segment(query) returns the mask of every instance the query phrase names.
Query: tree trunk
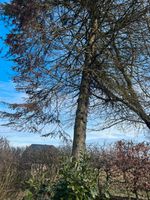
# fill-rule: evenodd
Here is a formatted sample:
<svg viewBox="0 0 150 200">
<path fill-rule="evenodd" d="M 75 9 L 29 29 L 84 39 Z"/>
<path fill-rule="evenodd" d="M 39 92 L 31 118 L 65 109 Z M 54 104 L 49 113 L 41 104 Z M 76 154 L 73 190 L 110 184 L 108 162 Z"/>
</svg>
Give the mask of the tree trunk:
<svg viewBox="0 0 150 200">
<path fill-rule="evenodd" d="M 78 102 L 76 114 L 74 129 L 74 135 L 72 152 L 72 156 L 77 159 L 79 158 L 81 153 L 85 151 L 86 147 L 86 131 L 88 112 L 89 107 L 90 89 L 91 76 L 90 71 L 91 67 L 93 64 L 93 58 L 95 57 L 96 51 L 95 49 L 96 35 L 98 27 L 98 22 L 96 18 L 91 18 L 91 28 L 88 35 L 87 40 L 87 48 L 85 54 L 85 61 L 83 69 L 81 82 L 80 86 Z M 91 17 L 93 14 L 92 12 Z"/>
<path fill-rule="evenodd" d="M 90 79 L 88 71 L 84 70 L 82 76 L 82 77 L 79 94 L 77 109 L 76 114 L 74 129 L 74 136 L 72 152 L 72 156 L 78 159 L 81 153 L 85 151 L 86 145 L 86 132 L 87 120 L 89 103 L 90 91 Z"/>
</svg>

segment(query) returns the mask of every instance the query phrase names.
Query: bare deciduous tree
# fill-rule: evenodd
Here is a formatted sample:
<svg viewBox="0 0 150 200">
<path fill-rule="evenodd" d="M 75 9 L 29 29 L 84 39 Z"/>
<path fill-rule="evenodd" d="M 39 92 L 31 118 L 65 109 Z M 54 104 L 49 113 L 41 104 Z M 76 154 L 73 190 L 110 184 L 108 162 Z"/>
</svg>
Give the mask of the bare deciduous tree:
<svg viewBox="0 0 150 200">
<path fill-rule="evenodd" d="M 27 94 L 24 104 L 9 104 L 9 108 L 13 109 L 13 113 L 1 112 L 1 116 L 9 119 L 8 126 L 17 127 L 21 130 L 28 130 L 32 132 L 41 132 L 46 129 L 49 124 L 56 124 L 55 132 L 61 133 L 60 129 L 63 118 L 61 112 L 66 103 L 68 108 L 75 108 L 74 136 L 72 153 L 77 159 L 85 147 L 87 120 L 88 114 L 92 113 L 96 110 L 100 110 L 101 114 L 98 118 L 109 117 L 108 127 L 120 122 L 128 121 L 133 122 L 141 122 L 145 124 L 150 128 L 149 104 L 149 74 L 148 70 L 149 52 L 149 2 L 145 0 L 141 1 L 129 0 L 124 2 L 117 0 L 97 0 L 93 1 L 87 0 L 59 0 L 55 1 L 51 0 L 28 0 L 24 1 L 14 0 L 11 3 L 2 5 L 4 19 L 10 24 L 12 28 L 11 32 L 7 36 L 6 42 L 9 46 L 9 52 L 16 64 L 13 68 L 16 73 L 14 77 L 14 81 L 18 90 Z"/>
</svg>

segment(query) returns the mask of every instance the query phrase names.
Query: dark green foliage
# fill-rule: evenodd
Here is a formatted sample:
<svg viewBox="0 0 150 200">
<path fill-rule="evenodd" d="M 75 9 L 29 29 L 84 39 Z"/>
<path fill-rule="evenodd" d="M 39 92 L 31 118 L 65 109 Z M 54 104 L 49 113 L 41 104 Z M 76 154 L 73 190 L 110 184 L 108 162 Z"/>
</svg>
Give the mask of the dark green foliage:
<svg viewBox="0 0 150 200">
<path fill-rule="evenodd" d="M 36 177 L 32 176 L 26 183 L 27 189 L 25 191 L 25 195 L 23 200 L 49 200 L 50 198 L 50 191 L 51 185 L 50 180 L 46 179 L 44 175 L 45 175 L 43 172 L 43 176 L 39 177 Z"/>
<path fill-rule="evenodd" d="M 54 195 L 53 200 L 91 200 L 95 199 L 98 194 L 97 180 L 98 178 L 98 171 L 90 167 L 89 161 L 89 157 L 86 155 L 82 155 L 81 159 L 78 161 L 71 159 L 73 158 L 70 159 L 65 163 L 60 171 L 60 177 L 61 177 L 54 187 Z"/>
<path fill-rule="evenodd" d="M 58 200 L 94 200 L 98 194 L 98 187 L 97 183 L 98 175 L 98 171 L 91 167 L 90 164 L 89 160 L 89 156 L 85 155 L 82 155 L 80 160 L 78 161 L 77 161 L 72 158 L 69 159 L 63 163 L 62 167 L 59 172 L 58 180 L 55 181 L 55 184 L 51 184 L 50 180 L 48 181 L 42 177 L 38 177 L 38 179 L 33 176 L 27 183 L 27 187 L 26 194 L 24 198 L 26 200 Z"/>
</svg>

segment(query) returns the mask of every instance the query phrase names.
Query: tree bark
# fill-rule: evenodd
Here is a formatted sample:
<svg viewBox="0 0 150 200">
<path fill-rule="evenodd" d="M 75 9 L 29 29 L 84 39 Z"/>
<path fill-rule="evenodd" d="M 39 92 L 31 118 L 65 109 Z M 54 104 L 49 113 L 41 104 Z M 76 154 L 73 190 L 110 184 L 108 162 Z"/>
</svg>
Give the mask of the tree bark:
<svg viewBox="0 0 150 200">
<path fill-rule="evenodd" d="M 89 32 L 89 36 L 87 38 L 87 48 L 85 54 L 85 61 L 83 69 L 81 82 L 80 86 L 78 102 L 77 106 L 75 122 L 74 129 L 74 135 L 72 152 L 72 156 L 78 160 L 82 152 L 84 152 L 86 148 L 86 133 L 87 121 L 89 105 L 90 92 L 90 88 L 91 78 L 90 69 L 93 64 L 93 58 L 95 57 L 96 51 L 95 49 L 96 35 L 98 27 L 98 23 L 97 19 L 93 17 L 94 18 L 91 18 L 91 28 Z M 94 14 L 92 12 L 91 16 Z"/>
<path fill-rule="evenodd" d="M 86 147 L 86 132 L 87 120 L 89 103 L 90 91 L 90 79 L 88 71 L 84 70 L 82 76 L 82 77 L 79 94 L 78 103 L 76 113 L 75 123 L 74 128 L 74 136 L 72 152 L 72 156 L 76 158 L 77 159 L 79 158 L 81 153 L 85 151 Z"/>
</svg>

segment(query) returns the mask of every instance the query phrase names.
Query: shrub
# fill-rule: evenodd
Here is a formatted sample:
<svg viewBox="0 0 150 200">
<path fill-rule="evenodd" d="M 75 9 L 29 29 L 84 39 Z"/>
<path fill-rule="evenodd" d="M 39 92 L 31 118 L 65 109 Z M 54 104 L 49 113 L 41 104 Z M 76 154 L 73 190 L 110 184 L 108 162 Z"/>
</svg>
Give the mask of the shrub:
<svg viewBox="0 0 150 200">
<path fill-rule="evenodd" d="M 43 175 L 36 177 L 38 176 L 32 176 L 26 183 L 26 187 L 27 189 L 25 191 L 25 195 L 23 199 L 24 200 L 49 200 L 50 198 L 51 191 L 50 193 L 50 191 L 52 187 L 51 186 L 50 181 L 46 178 L 46 174 L 44 172 Z"/>
<path fill-rule="evenodd" d="M 65 163 L 64 163 L 62 168 L 60 171 L 60 178 L 58 182 L 54 185 L 53 190 L 54 194 L 52 199 L 55 200 L 91 200 L 95 199 L 98 194 L 97 180 L 98 178 L 98 171 L 92 168 L 91 167 L 89 163 L 89 157 L 86 155 L 82 155 L 79 161 L 77 161 L 72 158 L 71 158 Z"/>
</svg>

